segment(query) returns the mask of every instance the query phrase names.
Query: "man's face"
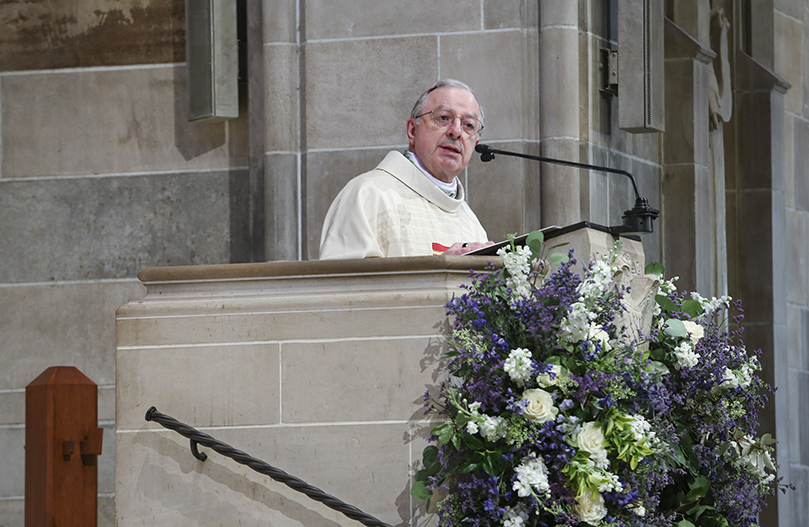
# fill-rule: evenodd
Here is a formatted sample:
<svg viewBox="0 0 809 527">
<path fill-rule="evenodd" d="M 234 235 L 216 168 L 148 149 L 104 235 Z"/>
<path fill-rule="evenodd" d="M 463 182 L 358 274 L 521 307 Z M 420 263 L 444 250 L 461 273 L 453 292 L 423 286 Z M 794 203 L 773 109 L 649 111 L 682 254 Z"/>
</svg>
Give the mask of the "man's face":
<svg viewBox="0 0 809 527">
<path fill-rule="evenodd" d="M 470 136 L 462 131 L 460 119 L 456 118 L 450 126 L 442 129 L 433 124 L 431 115 L 425 115 L 417 120 L 410 117 L 407 122 L 407 131 L 410 147 L 426 170 L 437 179 L 450 183 L 467 165 L 479 140 L 477 133 Z M 430 112 L 437 109 L 449 110 L 457 117 L 473 117 L 480 120 L 480 108 L 474 96 L 468 90 L 452 87 L 441 87 L 428 94 L 425 106 L 421 113 Z"/>
</svg>

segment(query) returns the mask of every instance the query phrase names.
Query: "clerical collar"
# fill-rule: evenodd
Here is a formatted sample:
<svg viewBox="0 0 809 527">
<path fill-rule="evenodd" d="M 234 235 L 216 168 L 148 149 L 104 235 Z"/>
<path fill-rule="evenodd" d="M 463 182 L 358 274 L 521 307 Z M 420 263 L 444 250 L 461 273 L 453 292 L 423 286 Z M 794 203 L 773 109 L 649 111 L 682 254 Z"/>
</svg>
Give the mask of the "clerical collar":
<svg viewBox="0 0 809 527">
<path fill-rule="evenodd" d="M 452 182 L 448 183 L 440 180 L 431 175 L 422 165 L 413 151 L 407 151 L 405 155 L 425 176 L 437 186 L 447 195 L 451 198 L 456 199 L 458 191 L 457 190 L 458 185 L 457 178 L 453 178 Z"/>
</svg>

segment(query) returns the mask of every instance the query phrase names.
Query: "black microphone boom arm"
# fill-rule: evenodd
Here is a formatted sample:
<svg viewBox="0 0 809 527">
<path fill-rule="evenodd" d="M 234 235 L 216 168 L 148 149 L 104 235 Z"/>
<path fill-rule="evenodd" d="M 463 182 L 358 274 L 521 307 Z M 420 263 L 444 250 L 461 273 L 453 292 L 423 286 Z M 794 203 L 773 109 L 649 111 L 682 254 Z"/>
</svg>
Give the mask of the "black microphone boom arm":
<svg viewBox="0 0 809 527">
<path fill-rule="evenodd" d="M 659 217 L 659 211 L 650 206 L 647 199 L 640 196 L 636 180 L 629 172 L 623 170 L 559 159 L 536 156 L 522 153 L 499 150 L 485 144 L 477 144 L 474 150 L 481 155 L 481 161 L 486 162 L 495 159 L 495 154 L 499 154 L 555 164 L 560 165 L 618 174 L 627 176 L 631 181 L 636 198 L 635 206 L 631 210 L 625 211 L 623 216 L 624 224 L 620 226 L 610 227 L 610 231 L 616 234 L 640 234 L 653 232 L 653 221 Z"/>
</svg>

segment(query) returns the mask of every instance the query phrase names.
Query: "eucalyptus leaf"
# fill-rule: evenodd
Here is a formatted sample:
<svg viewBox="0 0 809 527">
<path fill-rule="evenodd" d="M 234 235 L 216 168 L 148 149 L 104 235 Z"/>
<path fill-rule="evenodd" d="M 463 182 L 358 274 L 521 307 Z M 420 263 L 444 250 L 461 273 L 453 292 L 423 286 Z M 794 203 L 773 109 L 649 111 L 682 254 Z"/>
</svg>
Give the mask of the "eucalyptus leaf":
<svg viewBox="0 0 809 527">
<path fill-rule="evenodd" d="M 665 271 L 664 266 L 658 262 L 651 262 L 645 266 L 645 274 L 651 274 L 656 275 L 662 277 Z"/>
<path fill-rule="evenodd" d="M 665 325 L 665 333 L 673 337 L 685 337 L 688 333 L 682 321 L 677 319 L 667 319 Z"/>
<path fill-rule="evenodd" d="M 563 263 L 566 263 L 570 260 L 567 254 L 556 252 L 549 254 L 549 260 L 552 264 L 557 266 Z"/>
<path fill-rule="evenodd" d="M 665 353 L 661 349 L 656 351 L 661 351 L 662 355 L 656 358 L 660 360 L 653 360 L 648 363 L 648 369 L 649 371 L 663 375 L 671 373 L 669 369 L 663 362 L 659 361 L 665 358 Z"/>
<path fill-rule="evenodd" d="M 532 253 L 533 259 L 539 258 L 542 252 L 543 247 L 544 243 L 544 234 L 540 231 L 534 231 L 529 233 L 525 241 L 526 245 L 528 246 Z"/>
</svg>

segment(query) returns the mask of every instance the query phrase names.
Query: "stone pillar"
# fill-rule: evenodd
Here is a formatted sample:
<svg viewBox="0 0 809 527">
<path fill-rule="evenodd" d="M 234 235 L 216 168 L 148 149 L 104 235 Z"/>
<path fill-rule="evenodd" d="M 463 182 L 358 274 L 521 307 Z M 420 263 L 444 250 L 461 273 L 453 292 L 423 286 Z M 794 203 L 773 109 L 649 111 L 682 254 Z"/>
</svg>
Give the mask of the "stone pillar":
<svg viewBox="0 0 809 527">
<path fill-rule="evenodd" d="M 667 221 L 662 223 L 663 237 L 663 255 L 668 276 L 680 276 L 679 288 L 710 294 L 715 290 L 715 269 L 714 236 L 711 229 L 714 204 L 711 198 L 713 186 L 711 178 L 708 132 L 708 93 L 710 65 L 716 54 L 669 19 L 666 19 L 666 100 L 672 107 L 666 113 L 666 132 L 664 136 L 664 176 L 662 184 L 662 211 Z"/>
<path fill-rule="evenodd" d="M 787 341 L 786 226 L 784 160 L 784 95 L 790 84 L 746 54 L 737 50 L 735 64 L 736 89 L 734 95 L 737 107 L 732 121 L 735 177 L 727 182 L 729 262 L 736 264 L 729 267 L 729 294 L 745 301 L 744 339 L 748 349 L 762 349 L 762 379 L 780 388 L 770 400 L 761 417 L 761 433 L 769 432 L 782 439 L 778 444 L 777 458 L 784 475 L 788 475 L 790 463 L 800 455 L 790 451 L 789 433 L 790 405 L 800 405 L 799 399 L 788 400 L 788 350 Z M 777 494 L 759 518 L 763 525 L 793 525 L 787 521 L 793 514 L 790 504 L 793 497 Z"/>
<path fill-rule="evenodd" d="M 302 258 L 303 225 L 300 219 L 304 171 L 302 151 L 306 146 L 301 144 L 305 136 L 300 130 L 303 119 L 302 90 L 304 82 L 301 67 L 303 51 L 301 40 L 303 22 L 295 0 L 262 1 L 263 25 L 262 52 L 257 54 L 262 58 L 263 92 L 260 96 L 262 100 L 261 122 L 251 123 L 252 131 L 258 132 L 263 140 L 262 158 L 264 178 L 266 259 L 271 260 L 297 260 Z M 251 155 L 251 169 L 255 159 Z"/>
<path fill-rule="evenodd" d="M 579 11 L 578 2 L 559 2 L 552 0 L 540 0 L 539 56 L 540 84 L 540 155 L 574 161 L 579 161 L 580 118 L 579 87 Z M 543 164 L 541 168 L 542 193 L 541 198 L 542 226 L 556 225 L 565 226 L 581 221 L 579 169 Z"/>
</svg>

